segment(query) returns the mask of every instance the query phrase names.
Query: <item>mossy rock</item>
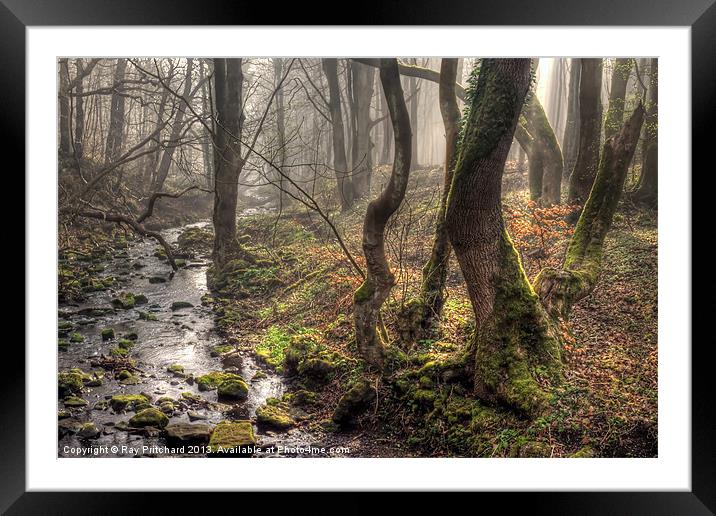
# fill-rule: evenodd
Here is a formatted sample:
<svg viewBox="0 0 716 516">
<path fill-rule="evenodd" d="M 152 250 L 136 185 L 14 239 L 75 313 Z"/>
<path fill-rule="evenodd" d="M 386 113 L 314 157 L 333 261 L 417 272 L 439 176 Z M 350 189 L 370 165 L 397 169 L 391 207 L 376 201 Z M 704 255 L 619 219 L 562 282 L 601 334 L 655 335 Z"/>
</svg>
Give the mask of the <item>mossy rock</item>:
<svg viewBox="0 0 716 516">
<path fill-rule="evenodd" d="M 140 320 L 151 321 L 156 321 L 158 320 L 157 316 L 153 313 L 149 312 L 139 311 L 139 318 Z"/>
<path fill-rule="evenodd" d="M 241 378 L 229 378 L 220 382 L 217 389 L 217 393 L 219 397 L 243 400 L 248 397 L 248 386 Z"/>
<path fill-rule="evenodd" d="M 140 305 L 147 304 L 148 302 L 148 297 L 143 294 L 136 294 L 134 295 L 135 305 Z"/>
<path fill-rule="evenodd" d="M 135 344 L 135 342 L 129 339 L 123 338 L 118 340 L 117 344 L 119 348 L 127 350 L 131 349 Z"/>
<path fill-rule="evenodd" d="M 66 407 L 83 407 L 88 405 L 88 401 L 75 395 L 71 395 L 64 398 L 63 402 Z"/>
<path fill-rule="evenodd" d="M 141 382 L 140 381 L 139 378 L 128 370 L 121 370 L 117 377 L 121 384 L 126 385 L 135 385 Z"/>
<path fill-rule="evenodd" d="M 177 258 L 179 259 L 175 259 L 175 264 L 178 268 L 182 268 L 186 266 L 187 264 L 187 263 L 186 259 L 185 259 Z"/>
<path fill-rule="evenodd" d="M 267 374 L 263 371 L 259 370 L 252 376 L 251 380 L 252 382 L 267 378 Z"/>
<path fill-rule="evenodd" d="M 328 382 L 332 377 L 336 369 L 334 364 L 327 360 L 320 358 L 310 358 L 300 362 L 298 366 L 297 371 L 300 377 L 315 385 L 320 385 Z"/>
<path fill-rule="evenodd" d="M 129 293 L 121 293 L 120 295 L 112 300 L 112 304 L 115 308 L 124 309 L 130 309 L 135 307 L 136 300 L 133 294 Z"/>
<path fill-rule="evenodd" d="M 283 398 L 291 405 L 297 407 L 301 407 L 310 406 L 316 404 L 318 398 L 318 394 L 314 392 L 303 389 L 290 393 L 286 393 Z"/>
<path fill-rule="evenodd" d="M 356 418 L 368 409 L 376 397 L 376 390 L 367 379 L 363 378 L 356 381 L 351 387 L 340 399 L 334 411 L 332 418 L 334 422 L 342 427 L 347 426 L 355 422 Z"/>
<path fill-rule="evenodd" d="M 196 378 L 196 382 L 199 390 L 206 391 L 216 389 L 224 381 L 232 379 L 244 381 L 244 380 L 240 375 L 221 371 L 215 371 L 202 375 Z"/>
<path fill-rule="evenodd" d="M 185 367 L 180 364 L 172 364 L 167 367 L 167 371 L 175 375 L 179 376 L 183 376 L 184 374 L 184 368 Z"/>
<path fill-rule="evenodd" d="M 178 444 L 187 443 L 205 443 L 209 441 L 213 429 L 208 424 L 200 423 L 175 423 L 169 425 L 165 428 L 167 441 Z"/>
<path fill-rule="evenodd" d="M 149 407 L 137 412 L 133 417 L 129 419 L 129 426 L 137 428 L 149 426 L 159 428 L 164 428 L 169 422 L 167 415 L 157 408 Z"/>
<path fill-rule="evenodd" d="M 249 456 L 253 454 L 255 450 L 256 441 L 251 422 L 247 420 L 239 421 L 223 421 L 216 426 L 209 441 L 208 450 L 211 455 L 222 456 Z"/>
<path fill-rule="evenodd" d="M 202 397 L 194 393 L 187 391 L 185 391 L 181 393 L 181 395 L 182 399 L 186 400 L 187 402 L 194 403 L 202 401 Z"/>
<path fill-rule="evenodd" d="M 93 439 L 98 437 L 101 432 L 99 428 L 92 422 L 84 423 L 77 433 L 79 437 L 87 439 Z"/>
<path fill-rule="evenodd" d="M 68 351 L 70 344 L 69 340 L 65 339 L 58 339 L 58 350 L 63 351 Z"/>
<path fill-rule="evenodd" d="M 116 395 L 111 398 L 109 402 L 110 406 L 117 413 L 128 410 L 131 411 L 137 411 L 149 407 L 150 399 L 146 396 L 142 394 L 127 394 L 125 395 Z"/>
<path fill-rule="evenodd" d="M 148 280 L 150 284 L 155 284 L 166 283 L 167 279 L 165 277 L 161 276 L 150 276 Z"/>
<path fill-rule="evenodd" d="M 71 334 L 70 339 L 69 339 L 71 343 L 79 343 L 84 342 L 84 336 L 77 332 L 75 332 Z"/>
<path fill-rule="evenodd" d="M 101 336 L 103 341 L 111 340 L 111 339 L 115 338 L 115 332 L 113 328 L 106 328 L 101 331 Z"/>
<path fill-rule="evenodd" d="M 109 402 L 106 400 L 99 400 L 93 405 L 92 410 L 105 411 L 109 409 Z"/>
<path fill-rule="evenodd" d="M 110 350 L 110 355 L 117 357 L 124 357 L 128 356 L 128 350 L 120 347 L 118 347 Z"/>
<path fill-rule="evenodd" d="M 573 458 L 595 458 L 596 454 L 595 450 L 590 446 L 584 446 L 576 452 L 568 457 Z"/>
<path fill-rule="evenodd" d="M 73 328 L 73 324 L 69 321 L 64 320 L 58 322 L 58 330 L 65 330 L 69 331 Z"/>
<path fill-rule="evenodd" d="M 256 411 L 257 424 L 261 426 L 277 430 L 285 431 L 294 426 L 295 422 L 286 410 L 278 404 L 270 403 L 269 404 L 267 399 L 267 404 L 257 408 Z"/>
<path fill-rule="evenodd" d="M 134 341 L 138 340 L 138 334 L 135 332 L 130 332 L 123 335 L 123 338 L 129 340 Z"/>
<path fill-rule="evenodd" d="M 186 308 L 191 308 L 194 306 L 192 303 L 185 301 L 176 301 L 171 304 L 171 310 L 174 311 Z"/>
<path fill-rule="evenodd" d="M 72 394 L 80 394 L 82 391 L 84 374 L 81 370 L 75 369 L 58 373 L 58 397 L 63 398 Z"/>
</svg>

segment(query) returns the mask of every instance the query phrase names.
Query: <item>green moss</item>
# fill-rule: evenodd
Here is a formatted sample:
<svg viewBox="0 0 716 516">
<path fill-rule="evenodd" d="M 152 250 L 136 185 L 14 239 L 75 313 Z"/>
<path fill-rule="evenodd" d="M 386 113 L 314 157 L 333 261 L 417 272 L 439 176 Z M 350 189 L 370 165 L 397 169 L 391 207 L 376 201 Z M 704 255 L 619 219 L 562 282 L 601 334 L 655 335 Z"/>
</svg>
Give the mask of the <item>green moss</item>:
<svg viewBox="0 0 716 516">
<path fill-rule="evenodd" d="M 138 336 L 136 332 L 130 332 L 126 334 L 123 337 L 128 340 L 135 341 L 138 339 Z"/>
<path fill-rule="evenodd" d="M 345 394 L 340 398 L 332 416 L 332 420 L 337 424 L 341 426 L 347 426 L 354 422 L 357 417 L 369 408 L 376 396 L 376 392 L 371 382 L 363 377 L 355 382 Z"/>
<path fill-rule="evenodd" d="M 118 373 L 117 378 L 121 384 L 126 385 L 135 385 L 141 382 L 140 381 L 139 378 L 128 370 L 123 370 Z"/>
<path fill-rule="evenodd" d="M 569 457 L 572 458 L 592 458 L 596 456 L 594 449 L 590 446 L 584 446 L 576 452 Z"/>
<path fill-rule="evenodd" d="M 61 398 L 73 394 L 79 394 L 82 392 L 83 384 L 83 378 L 84 374 L 82 371 L 75 369 L 58 373 L 58 396 Z"/>
<path fill-rule="evenodd" d="M 112 304 L 115 308 L 124 309 L 130 309 L 135 307 L 136 301 L 134 295 L 130 293 L 126 293 L 122 292 L 117 298 L 112 299 Z"/>
<path fill-rule="evenodd" d="M 239 375 L 233 373 L 229 373 L 221 371 L 215 371 L 202 375 L 196 378 L 196 382 L 199 389 L 203 391 L 217 389 L 221 383 L 230 380 L 239 380 L 244 383 L 243 378 Z"/>
<path fill-rule="evenodd" d="M 79 333 L 76 332 L 71 334 L 70 338 L 70 342 L 75 343 L 80 343 L 84 341 L 84 337 Z"/>
<path fill-rule="evenodd" d="M 64 398 L 63 402 L 66 407 L 80 407 L 87 406 L 88 402 L 84 399 L 73 395 L 71 395 Z"/>
<path fill-rule="evenodd" d="M 257 408 L 256 413 L 257 422 L 259 425 L 278 430 L 286 430 L 292 427 L 296 423 L 293 419 L 283 407 L 279 404 L 268 403 L 265 405 Z"/>
<path fill-rule="evenodd" d="M 137 412 L 133 417 L 129 419 L 129 425 L 132 427 L 142 427 L 151 426 L 159 428 L 165 427 L 168 423 L 169 419 L 162 411 L 152 407 L 149 407 Z"/>
<path fill-rule="evenodd" d="M 179 375 L 183 374 L 185 370 L 183 365 L 179 364 L 172 364 L 167 367 L 167 371 L 175 374 L 179 374 Z"/>
<path fill-rule="evenodd" d="M 66 339 L 58 339 L 58 350 L 63 351 L 67 351 L 69 348 L 70 342 Z"/>
<path fill-rule="evenodd" d="M 361 304 L 371 299 L 375 292 L 375 288 L 372 282 L 367 278 L 355 292 L 354 295 L 353 300 L 355 304 Z"/>
<path fill-rule="evenodd" d="M 154 313 L 148 312 L 139 311 L 139 318 L 140 320 L 151 321 L 157 321 L 158 319 L 156 315 Z"/>
<path fill-rule="evenodd" d="M 101 336 L 104 341 L 113 339 L 115 337 L 115 333 L 113 328 L 106 328 L 101 331 Z"/>
<path fill-rule="evenodd" d="M 114 411 L 118 413 L 126 410 L 135 411 L 148 407 L 150 401 L 147 396 L 140 394 L 128 394 L 124 395 L 115 395 L 110 399 L 109 404 Z"/>
<path fill-rule="evenodd" d="M 135 344 L 135 342 L 131 340 L 124 338 L 120 339 L 119 339 L 117 343 L 118 347 L 122 349 L 127 350 L 131 349 Z"/>
<path fill-rule="evenodd" d="M 336 368 L 332 362 L 321 358 L 309 358 L 300 362 L 297 369 L 299 376 L 303 379 L 315 385 L 320 385 L 328 382 L 333 376 Z"/>
<path fill-rule="evenodd" d="M 247 455 L 251 455 L 255 449 L 256 441 L 254 435 L 253 428 L 250 421 L 243 420 L 241 421 L 222 421 L 215 427 L 210 439 L 208 447 L 208 451 L 212 454 L 236 456 Z"/>
<path fill-rule="evenodd" d="M 128 356 L 128 350 L 124 348 L 118 347 L 116 348 L 112 348 L 110 351 L 110 355 L 117 357 L 124 357 Z"/>
<path fill-rule="evenodd" d="M 217 393 L 219 397 L 223 397 L 242 400 L 248 398 L 248 385 L 240 378 L 228 378 L 223 380 L 218 384 Z"/>
</svg>

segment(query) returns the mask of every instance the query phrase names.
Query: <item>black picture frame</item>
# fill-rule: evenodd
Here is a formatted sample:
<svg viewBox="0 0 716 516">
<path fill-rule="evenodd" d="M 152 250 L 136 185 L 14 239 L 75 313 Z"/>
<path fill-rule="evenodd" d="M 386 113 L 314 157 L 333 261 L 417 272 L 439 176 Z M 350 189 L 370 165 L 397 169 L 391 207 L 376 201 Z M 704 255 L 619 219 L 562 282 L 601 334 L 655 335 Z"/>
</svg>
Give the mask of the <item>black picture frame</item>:
<svg viewBox="0 0 716 516">
<path fill-rule="evenodd" d="M 716 0 L 601 0 L 597 1 L 543 0 L 503 0 L 496 2 L 419 0 L 414 2 L 388 0 L 354 9 L 349 16 L 341 7 L 341 19 L 353 25 L 588 25 L 691 26 L 692 114 L 692 162 L 705 164 L 716 136 L 712 119 L 716 109 Z M 25 31 L 28 26 L 83 25 L 269 25 L 296 24 L 316 25 L 326 14 L 337 13 L 335 0 L 281 5 L 241 0 L 205 0 L 200 4 L 187 0 L 0 0 L 0 109 L 4 150 L 19 158 L 14 170 L 23 170 L 25 141 Z M 713 338 L 678 344 L 692 351 L 692 490 L 688 492 L 629 492 L 469 494 L 483 498 L 476 507 L 488 507 L 487 503 L 527 505 L 532 514 L 713 514 L 716 510 L 716 455 L 713 436 L 712 364 L 708 355 Z M 6 342 L 4 371 L 0 377 L 2 400 L 0 404 L 0 510 L 9 514 L 143 514 L 147 512 L 147 495 L 134 493 L 28 493 L 25 488 L 25 392 L 26 378 L 24 349 Z M 373 505 L 351 493 L 329 512 L 363 513 Z M 171 503 L 188 510 L 194 502 L 207 510 L 206 498 L 176 493 L 166 500 L 163 512 L 169 512 Z M 692 303 L 692 323 L 708 320 L 713 303 L 697 303 L 695 299 Z M 710 267 L 710 253 L 692 253 L 692 271 Z M 283 501 L 272 496 L 273 510 L 305 504 L 294 498 Z M 693 189 L 692 206 L 707 203 L 705 189 Z M 458 500 L 451 498 L 450 504 L 476 504 L 463 496 Z M 411 495 L 412 500 L 427 508 L 423 495 Z M 434 500 L 445 511 L 446 494 Z M 223 502 L 223 496 L 212 496 L 212 500 Z M 335 20 L 323 19 L 324 24 L 336 24 Z M 712 165 L 705 172 L 711 176 Z M 312 512 L 323 512 L 312 506 Z"/>
</svg>

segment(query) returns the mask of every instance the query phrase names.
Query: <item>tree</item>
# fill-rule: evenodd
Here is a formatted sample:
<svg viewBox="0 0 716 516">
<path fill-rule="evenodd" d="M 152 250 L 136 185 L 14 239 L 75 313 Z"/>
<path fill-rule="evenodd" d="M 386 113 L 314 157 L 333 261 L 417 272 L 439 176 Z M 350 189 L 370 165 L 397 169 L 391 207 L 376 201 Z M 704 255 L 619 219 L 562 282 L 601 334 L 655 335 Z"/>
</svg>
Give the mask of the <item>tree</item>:
<svg viewBox="0 0 716 516">
<path fill-rule="evenodd" d="M 531 91 L 523 109 L 515 136 L 528 157 L 529 163 L 528 179 L 531 199 L 548 205 L 561 203 L 561 186 L 563 167 L 562 153 L 557 139 L 541 104 L 534 91 Z"/>
<path fill-rule="evenodd" d="M 544 405 L 547 396 L 538 382 L 538 375 L 558 375 L 560 363 L 559 343 L 522 267 L 519 256 L 507 232 L 502 214 L 501 197 L 502 173 L 530 81 L 530 59 L 484 59 L 481 65 L 475 89 L 471 96 L 447 205 L 446 224 L 451 243 L 464 277 L 475 316 L 476 332 L 468 350 L 468 370 L 472 372 L 476 396 L 486 400 L 506 404 L 528 414 L 534 414 Z"/>
<path fill-rule="evenodd" d="M 548 311 L 555 317 L 568 317 L 573 305 L 592 291 L 597 282 L 602 262 L 604 240 L 611 226 L 614 215 L 623 190 L 628 168 L 633 157 L 644 118 L 644 109 L 640 103 L 620 131 L 605 142 L 597 176 L 568 247 L 562 270 L 545 268 L 536 279 L 535 288 Z"/>
<path fill-rule="evenodd" d="M 240 151 L 243 122 L 242 87 L 243 78 L 241 58 L 224 59 L 216 58 L 214 62 L 214 70 L 216 113 L 216 131 L 214 141 L 214 162 L 215 176 L 213 222 L 215 233 L 213 256 L 215 266 L 222 267 L 235 249 L 236 214 L 239 178 L 243 163 Z"/>
<path fill-rule="evenodd" d="M 648 95 L 646 120 L 644 130 L 642 172 L 637 189 L 633 196 L 634 200 L 653 206 L 657 204 L 658 198 L 658 58 L 652 58 L 651 63 L 650 79 Z"/>
<path fill-rule="evenodd" d="M 633 64 L 633 58 L 616 58 L 614 64 L 614 68 L 612 72 L 611 82 L 609 96 L 609 102 L 604 124 L 604 138 L 607 140 L 621 129 L 623 124 L 625 101 L 627 84 Z"/>
<path fill-rule="evenodd" d="M 345 143 L 345 135 L 341 105 L 337 68 L 337 59 L 333 58 L 322 59 L 322 67 L 327 80 L 329 91 L 328 103 L 332 128 L 333 158 L 333 166 L 337 183 L 337 191 L 341 204 L 342 212 L 348 209 L 353 205 L 354 195 L 353 186 L 349 175 Z"/>
<path fill-rule="evenodd" d="M 105 164 L 115 162 L 121 150 L 123 137 L 125 118 L 125 95 L 122 86 L 126 71 L 127 63 L 127 59 L 118 59 L 115 70 L 112 88 L 113 92 L 111 98 L 110 117 L 105 150 Z"/>
<path fill-rule="evenodd" d="M 602 117 L 601 91 L 602 79 L 602 59 L 581 59 L 580 88 L 579 92 L 580 120 L 579 139 L 577 159 L 570 177 L 568 199 L 570 203 L 583 204 L 586 200 L 595 178 L 599 161 L 599 151 L 601 135 Z"/>
<path fill-rule="evenodd" d="M 71 151 L 70 116 L 69 85 L 69 71 L 67 58 L 59 59 L 59 74 L 60 78 L 59 85 L 58 97 L 60 118 L 59 123 L 59 149 L 66 155 L 70 155 Z"/>
<path fill-rule="evenodd" d="M 367 275 L 364 281 L 354 294 L 354 318 L 356 333 L 356 340 L 359 351 L 368 364 L 379 369 L 383 368 L 385 350 L 383 340 L 377 331 L 381 307 L 387 298 L 395 281 L 385 254 L 385 226 L 404 198 L 410 171 L 411 147 L 411 126 L 402 88 L 396 59 L 380 59 L 380 76 L 391 118 L 395 144 L 395 155 L 390 178 L 385 188 L 378 197 L 369 203 L 364 220 L 362 245 L 367 267 Z"/>
<path fill-rule="evenodd" d="M 435 321 L 440 319 L 444 302 L 444 292 L 447 275 L 450 252 L 450 248 L 445 219 L 445 211 L 452 178 L 457 141 L 460 125 L 460 114 L 455 93 L 455 87 L 458 64 L 458 59 L 452 58 L 443 58 L 441 64 L 439 90 L 439 102 L 445 130 L 445 142 L 446 154 L 444 172 L 444 186 L 436 221 L 435 232 L 430 258 L 423 268 L 421 290 L 419 302 L 420 312 L 420 325 L 423 330 L 429 330 Z"/>
<path fill-rule="evenodd" d="M 579 111 L 580 107 L 579 100 L 579 87 L 581 75 L 581 59 L 570 59 L 570 63 L 568 93 L 567 118 L 563 137 L 564 169 L 571 173 L 576 162 L 578 148 L 580 120 Z"/>
<path fill-rule="evenodd" d="M 370 106 L 373 95 L 373 84 L 375 76 L 375 68 L 354 62 L 351 66 L 352 93 L 356 128 L 353 149 L 353 160 L 352 167 L 353 171 L 352 180 L 355 197 L 365 197 L 369 192 L 373 165 L 371 157 L 372 144 L 370 138 L 370 130 L 373 125 L 370 116 Z"/>
</svg>

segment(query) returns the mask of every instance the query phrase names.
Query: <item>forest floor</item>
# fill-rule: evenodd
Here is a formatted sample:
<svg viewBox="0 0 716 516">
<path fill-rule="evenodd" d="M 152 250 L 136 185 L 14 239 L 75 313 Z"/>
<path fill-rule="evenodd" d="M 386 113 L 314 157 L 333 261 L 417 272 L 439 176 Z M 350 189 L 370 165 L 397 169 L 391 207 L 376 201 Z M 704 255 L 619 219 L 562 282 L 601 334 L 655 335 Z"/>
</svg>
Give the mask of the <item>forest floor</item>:
<svg viewBox="0 0 716 516">
<path fill-rule="evenodd" d="M 266 214 L 239 218 L 238 233 L 250 260 L 237 260 L 218 280 L 221 284 L 214 304 L 220 332 L 233 345 L 254 353 L 264 367 L 287 377 L 292 392 L 310 393 L 310 403 L 303 405 L 294 424 L 331 442 L 348 443 L 352 456 L 615 457 L 651 457 L 657 455 L 657 213 L 622 204 L 607 239 L 601 278 L 594 292 L 575 307 L 564 333 L 564 381 L 555 391 L 549 411 L 535 420 L 522 419 L 512 412 L 478 403 L 463 384 L 443 382 L 437 373 L 438 365 L 458 355 L 469 341 L 475 323 L 459 269 L 452 260 L 445 311 L 436 333 L 413 343 L 401 337 L 400 308 L 418 292 L 421 268 L 429 254 L 441 170 L 414 171 L 405 202 L 387 229 L 388 253 L 398 282 L 384 308 L 383 318 L 391 341 L 388 374 L 381 377 L 364 371 L 357 357 L 352 324 L 352 298 L 361 280 L 318 216 L 295 207 L 286 208 L 281 216 Z M 559 266 L 572 229 L 562 221 L 569 208 L 542 209 L 527 201 L 526 192 L 519 190 L 505 195 L 505 216 L 531 281 L 543 266 Z M 332 417 L 341 397 L 351 388 L 358 391 L 362 377 L 370 378 L 379 395 L 361 408 L 364 413 L 339 427 Z M 364 268 L 359 246 L 364 202 L 333 220 L 356 261 Z M 280 414 L 293 414 L 291 394 L 270 402 Z M 380 184 L 380 170 L 373 181 Z"/>
<path fill-rule="evenodd" d="M 397 282 L 381 313 L 390 340 L 386 375 L 365 371 L 356 349 L 352 316 L 353 295 L 362 280 L 321 217 L 294 204 L 277 212 L 239 216 L 237 233 L 242 253 L 219 271 L 210 266 L 211 226 L 192 225 L 170 230 L 187 259 L 175 276 L 155 242 L 123 234 L 110 225 L 99 231 L 92 224 L 60 231 L 60 379 L 72 380 L 78 368 L 82 383 L 75 390 L 95 405 L 72 407 L 61 397 L 58 402 L 61 442 L 82 443 L 83 432 L 97 443 L 161 442 L 161 433 L 120 431 L 129 414 L 109 409 L 106 399 L 127 394 L 144 396 L 167 412 L 172 424 L 192 421 L 190 412 L 199 411 L 213 423 L 229 419 L 251 419 L 262 442 L 332 447 L 340 451 L 332 455 L 369 457 L 439 456 L 520 457 L 654 457 L 657 453 L 657 213 L 622 202 L 607 239 L 602 272 L 596 289 L 576 306 L 563 333 L 564 381 L 556 388 L 548 411 L 531 421 L 506 409 L 484 405 L 471 395 L 469 383 L 445 379 L 443 365 L 458 357 L 470 341 L 474 328 L 473 312 L 457 262 L 451 261 L 444 314 L 434 333 L 414 338 L 406 332 L 401 317 L 404 307 L 419 291 L 422 267 L 429 255 L 443 172 L 438 168 L 413 171 L 404 203 L 386 229 L 387 251 Z M 563 220 L 571 207 L 540 208 L 527 200 L 523 176 L 510 171 L 505 177 L 504 215 L 530 281 L 544 266 L 559 266 L 572 230 Z M 221 368 L 240 372 L 248 384 L 248 400 L 227 405 L 215 391 L 202 391 L 196 384 L 201 375 Z M 365 200 L 331 219 L 355 261 L 365 269 L 360 244 Z M 175 209 L 159 214 L 154 224 L 163 228 L 191 222 Z M 116 304 L 131 286 L 148 303 L 130 309 Z M 379 166 L 372 181 L 377 189 L 383 184 L 389 169 Z M 179 300 L 194 306 L 176 310 L 172 302 Z M 119 331 L 105 339 L 105 326 Z M 87 363 L 105 372 L 87 372 Z"/>
</svg>

